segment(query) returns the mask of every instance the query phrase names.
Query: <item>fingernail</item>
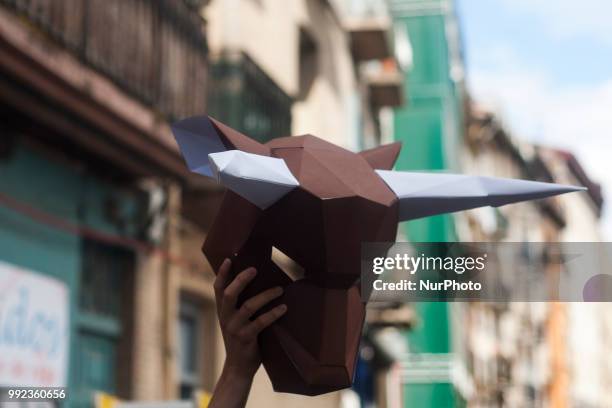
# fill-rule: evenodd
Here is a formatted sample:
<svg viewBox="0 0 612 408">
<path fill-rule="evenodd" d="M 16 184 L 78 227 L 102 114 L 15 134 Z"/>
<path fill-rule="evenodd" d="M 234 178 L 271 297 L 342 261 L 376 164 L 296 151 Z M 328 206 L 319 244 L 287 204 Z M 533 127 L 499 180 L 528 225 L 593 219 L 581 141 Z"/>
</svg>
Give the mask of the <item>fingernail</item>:
<svg viewBox="0 0 612 408">
<path fill-rule="evenodd" d="M 255 268 L 251 267 L 247 269 L 247 273 L 249 276 L 253 276 L 256 275 L 257 271 Z"/>
<path fill-rule="evenodd" d="M 277 295 L 279 295 L 283 293 L 283 288 L 279 286 L 275 288 L 274 293 Z"/>
<path fill-rule="evenodd" d="M 228 264 L 229 263 L 231 263 L 231 260 L 229 258 L 225 258 L 222 264 L 222 266 L 224 266 Z"/>
<path fill-rule="evenodd" d="M 277 306 L 277 310 L 281 313 L 282 313 L 286 312 L 287 308 L 288 307 L 284 304 Z"/>
</svg>

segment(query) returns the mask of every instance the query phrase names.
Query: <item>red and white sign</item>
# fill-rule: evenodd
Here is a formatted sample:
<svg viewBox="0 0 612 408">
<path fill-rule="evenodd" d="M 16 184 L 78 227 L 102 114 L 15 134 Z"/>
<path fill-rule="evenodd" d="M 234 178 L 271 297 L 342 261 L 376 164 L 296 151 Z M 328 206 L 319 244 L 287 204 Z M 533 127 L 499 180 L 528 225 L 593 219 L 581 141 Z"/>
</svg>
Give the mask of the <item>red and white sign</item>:
<svg viewBox="0 0 612 408">
<path fill-rule="evenodd" d="M 46 386 L 61 387 L 66 386 L 67 378 L 69 327 L 69 292 L 67 286 L 59 280 L 43 275 L 0 261 L 0 386 Z"/>
</svg>

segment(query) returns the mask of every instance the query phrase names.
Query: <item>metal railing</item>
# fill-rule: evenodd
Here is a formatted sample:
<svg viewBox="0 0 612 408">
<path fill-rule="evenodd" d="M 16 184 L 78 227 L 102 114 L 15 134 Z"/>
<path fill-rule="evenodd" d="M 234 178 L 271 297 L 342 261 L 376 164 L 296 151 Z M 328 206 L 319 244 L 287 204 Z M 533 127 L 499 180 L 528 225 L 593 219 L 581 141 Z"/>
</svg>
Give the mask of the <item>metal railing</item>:
<svg viewBox="0 0 612 408">
<path fill-rule="evenodd" d="M 226 52 L 216 56 L 211 64 L 211 83 L 209 88 L 210 102 L 209 111 L 211 115 L 242 132 L 262 142 L 281 136 L 289 136 L 291 132 L 291 108 L 293 101 L 291 97 L 284 92 L 274 80 L 270 77 L 244 52 Z"/>
<path fill-rule="evenodd" d="M 174 0 L 0 0 L 0 4 L 25 18 L 44 33 L 70 51 L 84 63 L 107 76 L 129 94 L 170 119 L 182 117 L 204 112 L 206 107 L 207 65 L 207 52 L 206 39 L 203 33 L 203 20 L 195 9 L 189 8 L 184 1 Z"/>
</svg>

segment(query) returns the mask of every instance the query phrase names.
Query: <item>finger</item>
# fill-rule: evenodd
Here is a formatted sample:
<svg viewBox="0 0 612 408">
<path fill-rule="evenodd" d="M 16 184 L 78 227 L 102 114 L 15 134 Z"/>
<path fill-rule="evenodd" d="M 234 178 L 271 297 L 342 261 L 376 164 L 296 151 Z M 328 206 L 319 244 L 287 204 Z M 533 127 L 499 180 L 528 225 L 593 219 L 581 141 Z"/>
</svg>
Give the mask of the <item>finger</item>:
<svg viewBox="0 0 612 408">
<path fill-rule="evenodd" d="M 213 286 L 215 295 L 215 299 L 217 307 L 217 314 L 220 315 L 220 310 L 221 308 L 223 291 L 227 285 L 229 280 L 229 276 L 231 268 L 231 260 L 227 257 L 222 263 L 219 269 L 215 278 Z"/>
<path fill-rule="evenodd" d="M 229 279 L 229 274 L 231 267 L 231 260 L 227 257 L 222 263 L 218 271 L 216 278 L 215 278 L 213 287 L 214 287 L 216 293 L 221 293 L 228 283 Z"/>
<path fill-rule="evenodd" d="M 221 308 L 223 316 L 231 316 L 235 311 L 236 304 L 238 297 L 245 287 L 249 284 L 256 274 L 256 269 L 251 267 L 239 273 L 236 277 L 223 291 Z"/>
<path fill-rule="evenodd" d="M 240 308 L 238 313 L 236 317 L 240 323 L 244 323 L 254 314 L 265 305 L 274 299 L 279 297 L 283 293 L 283 289 L 280 287 L 276 287 L 264 291 L 256 295 L 244 302 Z"/>
<path fill-rule="evenodd" d="M 263 314 L 242 329 L 241 336 L 244 340 L 249 341 L 255 339 L 260 332 L 269 326 L 285 314 L 287 310 L 287 306 L 283 304 L 278 306 L 271 310 Z"/>
</svg>

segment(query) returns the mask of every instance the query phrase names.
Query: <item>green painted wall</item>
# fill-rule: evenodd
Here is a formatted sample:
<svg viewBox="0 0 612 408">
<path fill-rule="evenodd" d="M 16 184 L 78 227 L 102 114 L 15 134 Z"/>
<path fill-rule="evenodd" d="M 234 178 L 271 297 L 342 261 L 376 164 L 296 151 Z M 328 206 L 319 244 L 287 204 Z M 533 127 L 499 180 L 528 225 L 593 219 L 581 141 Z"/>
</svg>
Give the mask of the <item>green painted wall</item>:
<svg viewBox="0 0 612 408">
<path fill-rule="evenodd" d="M 427 407 L 444 408 L 456 406 L 453 387 L 451 384 L 416 384 L 407 386 L 405 392 L 411 394 L 405 397 L 404 402 L 404 407 L 419 407 L 417 408 Z"/>
<path fill-rule="evenodd" d="M 115 360 L 113 347 L 121 333 L 119 322 L 115 319 L 102 317 L 84 311 L 79 300 L 83 262 L 83 241 L 81 237 L 48 226 L 0 204 L 0 260 L 60 279 L 68 285 L 70 296 L 70 340 L 69 347 L 70 359 L 68 369 L 69 385 L 69 399 L 65 405 L 71 407 L 92 405 L 92 388 L 111 392 L 115 392 Z M 108 222 L 108 199 L 118 203 L 119 211 L 128 214 L 136 209 L 136 196 L 119 191 L 88 173 L 80 171 L 26 145 L 18 144 L 10 156 L 0 160 L 0 192 L 20 202 L 75 224 L 85 225 L 106 232 L 118 234 L 133 234 L 134 228 L 130 225 L 120 228 Z"/>
<path fill-rule="evenodd" d="M 450 140 L 454 132 L 449 129 L 459 127 L 457 102 L 455 95 L 454 83 L 450 80 L 448 50 L 445 32 L 445 19 L 440 14 L 397 18 L 395 24 L 409 36 L 413 51 L 413 67 L 407 74 L 405 85 L 408 104 L 395 111 L 394 120 L 395 138 L 402 141 L 405 145 L 398 160 L 396 168 L 400 170 L 447 170 L 451 161 L 447 147 L 455 141 Z M 454 238 L 452 219 L 448 216 L 436 216 L 409 222 L 404 225 L 408 238 L 413 241 L 425 242 L 448 241 Z"/>
<path fill-rule="evenodd" d="M 457 148 L 461 134 L 461 98 L 456 85 L 451 76 L 451 46 L 447 32 L 448 16 L 434 5 L 425 11 L 413 7 L 415 0 L 391 0 L 395 26 L 408 35 L 413 51 L 413 67 L 406 73 L 405 90 L 408 103 L 403 107 L 395 110 L 394 119 L 395 139 L 403 142 L 404 146 L 396 166 L 397 170 L 447 170 L 455 167 Z M 449 353 L 451 349 L 451 337 L 448 304 L 441 302 L 422 302 L 414 305 L 418 318 L 418 324 L 406 336 L 411 353 Z M 404 403 L 406 407 L 452 407 L 460 405 L 451 383 L 409 383 L 404 386 Z M 401 226 L 410 242 L 424 242 L 455 241 L 455 235 L 452 215 L 430 217 L 405 223 Z M 419 7 L 424 5 L 421 0 Z"/>
</svg>

